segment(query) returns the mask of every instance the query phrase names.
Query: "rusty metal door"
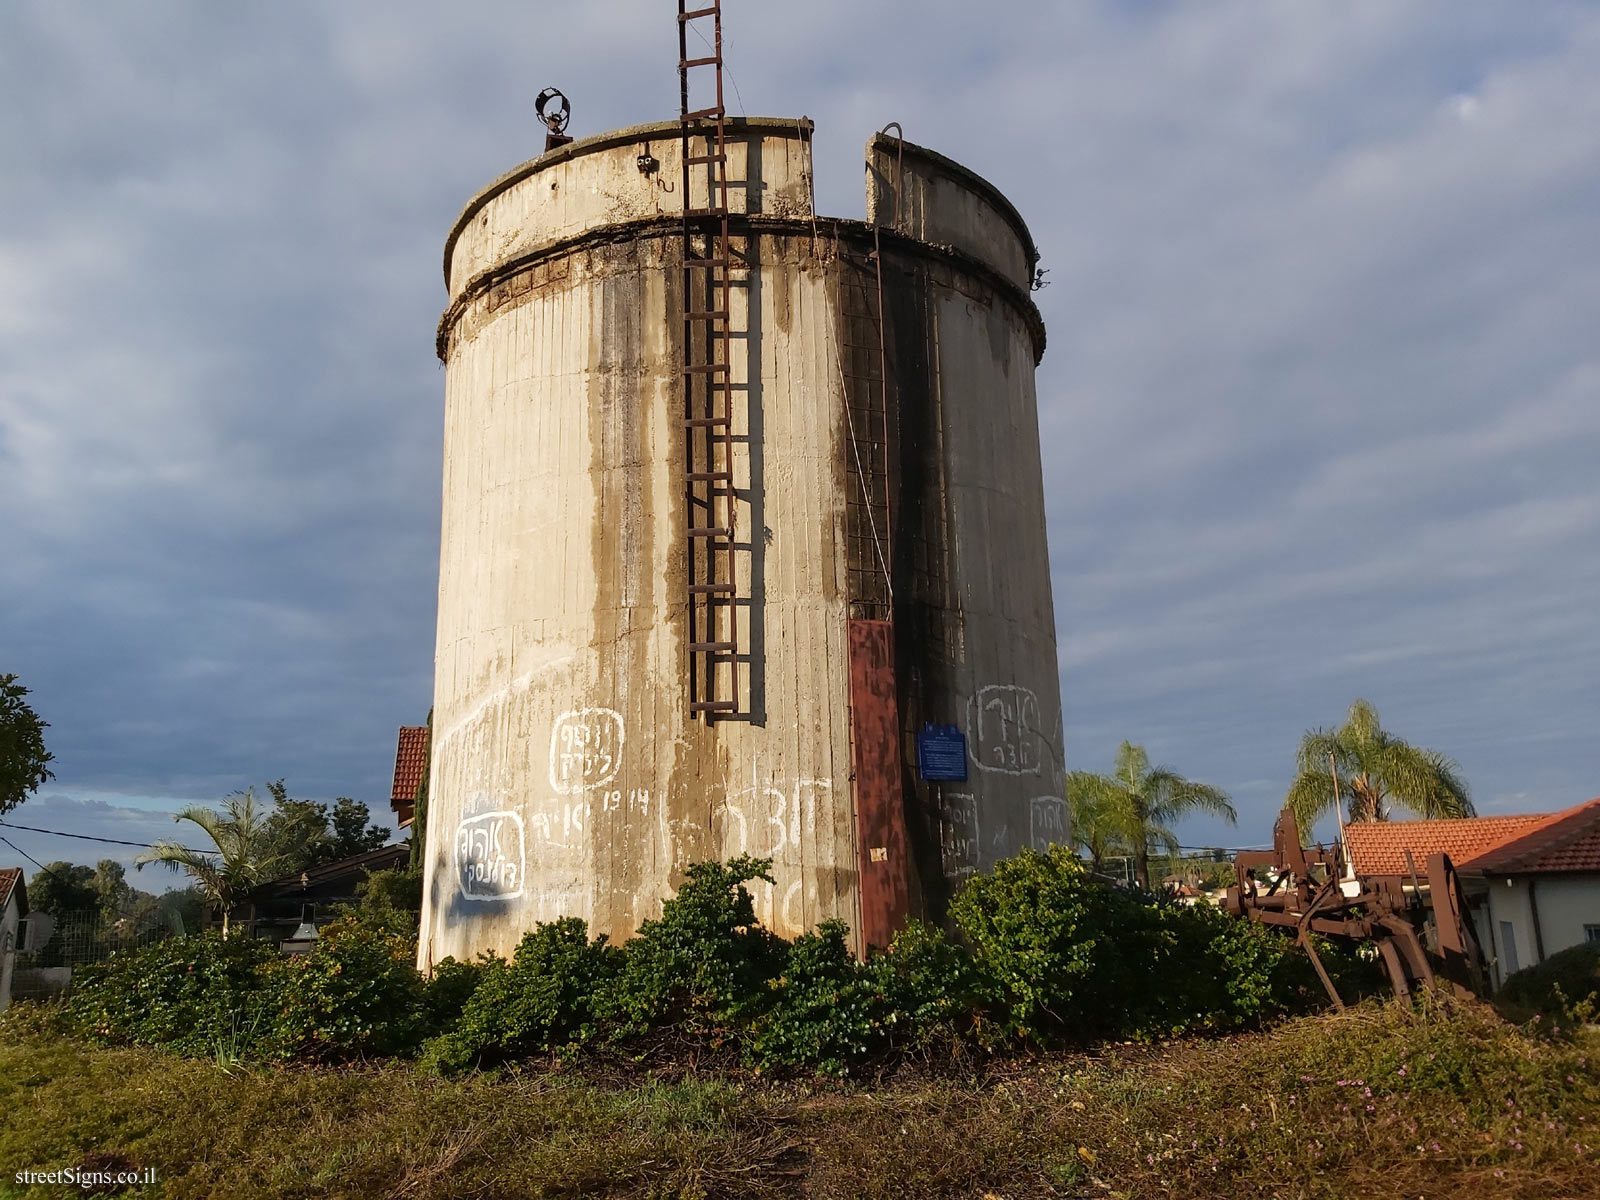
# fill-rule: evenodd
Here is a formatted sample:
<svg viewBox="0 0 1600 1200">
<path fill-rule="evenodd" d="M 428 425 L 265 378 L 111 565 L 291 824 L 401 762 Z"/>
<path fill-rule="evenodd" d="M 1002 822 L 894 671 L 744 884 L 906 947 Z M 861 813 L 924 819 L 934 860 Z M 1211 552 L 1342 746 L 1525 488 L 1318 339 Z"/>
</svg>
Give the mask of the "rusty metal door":
<svg viewBox="0 0 1600 1200">
<path fill-rule="evenodd" d="M 860 931 L 862 946 L 885 946 L 904 922 L 909 910 L 909 848 L 902 801 L 902 761 L 893 654 L 893 625 L 885 620 L 850 620 L 849 625 L 849 654 L 854 806 L 860 887 Z"/>
</svg>

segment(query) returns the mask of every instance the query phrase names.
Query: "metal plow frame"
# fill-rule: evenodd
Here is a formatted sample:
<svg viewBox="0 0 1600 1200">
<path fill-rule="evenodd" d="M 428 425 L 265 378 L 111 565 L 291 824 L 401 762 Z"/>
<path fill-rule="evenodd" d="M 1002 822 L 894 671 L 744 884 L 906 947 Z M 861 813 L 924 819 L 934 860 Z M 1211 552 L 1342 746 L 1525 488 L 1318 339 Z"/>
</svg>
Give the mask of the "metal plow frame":
<svg viewBox="0 0 1600 1200">
<path fill-rule="evenodd" d="M 1430 854 L 1424 881 L 1407 852 L 1410 875 L 1354 875 L 1354 894 L 1346 894 L 1345 861 L 1340 846 L 1303 848 L 1294 814 L 1285 808 L 1274 825 L 1274 850 L 1239 853 L 1235 858 L 1236 884 L 1229 888 L 1221 907 L 1232 915 L 1294 932 L 1297 943 L 1305 950 L 1335 1007 L 1346 1007 L 1310 939 L 1313 934 L 1375 944 L 1395 995 L 1408 997 L 1416 987 L 1443 988 L 1466 997 L 1485 993 L 1484 959 L 1472 927 L 1467 898 L 1448 854 Z M 1256 868 L 1272 868 L 1277 877 L 1266 887 L 1255 878 Z"/>
</svg>

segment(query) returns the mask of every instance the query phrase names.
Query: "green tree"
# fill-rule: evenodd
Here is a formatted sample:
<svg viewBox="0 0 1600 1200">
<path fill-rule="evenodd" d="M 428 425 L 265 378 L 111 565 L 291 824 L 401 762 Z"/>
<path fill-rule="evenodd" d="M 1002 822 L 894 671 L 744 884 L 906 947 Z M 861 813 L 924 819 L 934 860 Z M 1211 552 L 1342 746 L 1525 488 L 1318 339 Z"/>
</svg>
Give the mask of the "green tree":
<svg viewBox="0 0 1600 1200">
<path fill-rule="evenodd" d="M 329 817 L 331 836 L 331 857 L 325 861 L 332 861 L 380 849 L 388 843 L 391 832 L 383 826 L 371 822 L 369 809 L 366 803 L 347 797 L 337 797 Z"/>
<path fill-rule="evenodd" d="M 44 748 L 43 730 L 48 727 L 25 700 L 30 690 L 16 682 L 17 675 L 0 673 L 0 816 L 19 805 L 32 793 L 54 776 L 48 765 L 55 757 Z"/>
<path fill-rule="evenodd" d="M 1394 801 L 1425 818 L 1456 818 L 1476 815 L 1457 763 L 1436 751 L 1413 746 L 1382 729 L 1376 707 L 1362 698 L 1351 705 L 1344 723 L 1334 729 L 1311 729 L 1303 736 L 1298 754 L 1298 772 L 1285 800 L 1303 831 L 1334 806 L 1330 754 L 1339 777 L 1339 800 L 1347 809 L 1350 821 L 1387 820 Z"/>
<path fill-rule="evenodd" d="M 288 859 L 274 844 L 268 832 L 266 815 L 257 801 L 253 788 L 224 797 L 219 811 L 193 806 L 176 814 L 175 821 L 192 823 L 206 834 L 216 848 L 216 853 L 195 850 L 176 843 L 158 843 L 135 859 L 136 869 L 150 862 L 163 863 L 174 870 L 187 873 L 207 902 L 222 910 L 223 936 L 228 936 L 231 910 L 257 885 L 288 873 Z"/>
<path fill-rule="evenodd" d="M 365 803 L 346 797 L 337 797 L 331 809 L 323 803 L 295 799 L 289 796 L 283 778 L 266 784 L 275 806 L 266 819 L 268 835 L 274 851 L 285 860 L 284 874 L 288 874 L 378 849 L 387 844 L 390 835 L 386 828 L 370 822 L 370 811 Z"/>
<path fill-rule="evenodd" d="M 97 899 L 97 905 L 102 916 L 108 922 L 114 921 L 126 915 L 135 895 L 134 889 L 127 883 L 125 868 L 115 860 L 105 858 L 97 864 L 89 884 Z"/>
<path fill-rule="evenodd" d="M 69 915 L 80 915 L 93 912 L 98 904 L 98 897 L 93 886 L 95 871 L 90 867 L 59 861 L 46 864 L 27 885 L 30 908 L 44 912 L 58 920 Z"/>
<path fill-rule="evenodd" d="M 1067 775 L 1067 797 L 1075 814 L 1081 808 L 1101 814 L 1102 829 L 1118 833 L 1133 852 L 1136 880 L 1141 887 L 1150 887 L 1149 859 L 1152 846 L 1159 846 L 1171 853 L 1177 853 L 1177 837 L 1171 827 L 1179 818 L 1196 812 L 1220 816 L 1234 824 L 1237 816 L 1225 791 L 1188 780 L 1167 767 L 1152 768 L 1144 748 L 1126 741 L 1119 746 L 1114 773 L 1105 775 L 1079 771 Z"/>
<path fill-rule="evenodd" d="M 272 801 L 272 808 L 265 818 L 265 830 L 272 852 L 283 860 L 285 875 L 321 862 L 331 839 L 326 806 L 315 802 L 296 799 L 288 796 L 284 780 L 280 779 L 265 784 Z"/>
</svg>

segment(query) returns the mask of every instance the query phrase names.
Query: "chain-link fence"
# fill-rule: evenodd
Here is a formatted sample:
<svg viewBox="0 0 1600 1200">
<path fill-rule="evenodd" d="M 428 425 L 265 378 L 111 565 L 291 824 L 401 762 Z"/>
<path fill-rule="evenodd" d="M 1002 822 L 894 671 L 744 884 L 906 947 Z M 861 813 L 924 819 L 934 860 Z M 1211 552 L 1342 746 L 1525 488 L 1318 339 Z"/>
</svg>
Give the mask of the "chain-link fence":
<svg viewBox="0 0 1600 1200">
<path fill-rule="evenodd" d="M 139 947 L 173 936 L 175 931 L 165 919 L 138 923 L 128 919 L 108 920 L 100 913 L 74 913 L 55 918 L 53 931 L 44 945 L 34 950 L 18 953 L 15 962 L 17 968 L 42 968 L 65 967 L 104 961 L 117 951 Z"/>
</svg>

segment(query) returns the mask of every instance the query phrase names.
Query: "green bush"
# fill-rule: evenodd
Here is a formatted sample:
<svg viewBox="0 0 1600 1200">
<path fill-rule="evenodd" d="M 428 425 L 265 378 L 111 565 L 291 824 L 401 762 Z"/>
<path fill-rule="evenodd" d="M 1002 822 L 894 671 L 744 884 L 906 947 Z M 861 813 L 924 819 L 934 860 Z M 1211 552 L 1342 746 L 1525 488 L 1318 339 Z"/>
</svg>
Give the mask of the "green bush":
<svg viewBox="0 0 1600 1200">
<path fill-rule="evenodd" d="M 310 953 L 285 960 L 279 969 L 278 1008 L 272 1028 L 272 1051 L 280 1057 L 332 1060 L 402 1053 L 412 1050 L 426 1033 L 427 1012 L 423 982 L 414 965 L 414 938 L 400 927 L 404 920 L 350 915 L 321 927 L 317 941 Z"/>
<path fill-rule="evenodd" d="M 427 1011 L 429 1028 L 436 1032 L 444 1032 L 453 1028 L 482 979 L 488 964 L 503 961 L 491 954 L 485 953 L 476 961 L 460 961 L 448 956 L 436 964 L 424 984 L 424 1004 Z"/>
<path fill-rule="evenodd" d="M 1258 1026 L 1276 1018 L 1320 1008 L 1328 999 L 1308 957 L 1289 933 L 1229 916 L 1211 905 L 1159 905 L 1159 916 L 1166 943 L 1152 966 L 1161 985 L 1150 990 L 1151 1003 L 1142 1007 L 1140 1028 L 1129 1031 L 1141 1036 L 1166 1035 L 1208 1031 L 1228 1031 Z M 1353 953 L 1318 939 L 1318 955 L 1347 999 L 1357 1000 L 1363 991 L 1365 971 Z"/>
<path fill-rule="evenodd" d="M 1310 963 L 1288 935 L 1219 912 L 1097 884 L 1072 854 L 1057 848 L 1046 854 L 1026 852 L 967 882 L 950 908 L 961 942 L 915 920 L 865 963 L 855 961 L 844 922 L 829 921 L 790 944 L 760 925 L 747 883 L 770 879 L 770 861 L 748 858 L 691 866 L 678 893 L 622 949 L 590 937 L 584 922 L 571 918 L 537 926 L 523 938 L 509 962 L 488 954 L 474 963 L 445 959 L 425 981 L 416 971 L 414 918 L 390 904 L 375 902 L 324 926 L 310 954 L 284 960 L 268 942 L 206 934 L 166 941 L 82 970 L 66 1013 L 72 1028 L 104 1041 L 172 1046 L 184 1053 L 326 1061 L 412 1053 L 426 1041 L 425 1064 L 443 1072 L 535 1054 L 568 1054 L 584 1044 L 661 1035 L 734 1051 L 758 1068 L 811 1067 L 835 1073 L 915 1047 L 967 1044 L 994 1050 L 1011 1039 L 1040 1044 L 1108 1037 L 1141 1039 L 1254 1026 L 1325 1002 Z M 1323 946 L 1323 959 L 1347 999 L 1357 999 L 1366 966 L 1353 954 Z M 1573 976 L 1593 990 L 1595 958 Z M 1571 997 L 1587 994 L 1584 986 L 1561 984 Z"/>
<path fill-rule="evenodd" d="M 442 1071 L 461 1070 L 471 1065 L 553 1051 L 565 1051 L 596 1036 L 596 1005 L 618 972 L 622 955 L 602 937 L 590 941 L 584 921 L 566 917 L 553 923 L 541 923 L 522 938 L 510 962 L 490 956 L 471 966 L 477 979 L 452 1028 L 431 1040 L 424 1051 L 425 1066 Z M 464 980 L 461 964 L 455 964 L 442 978 L 436 969 L 435 982 L 443 991 L 458 990 Z"/>
<path fill-rule="evenodd" d="M 969 952 L 946 939 L 937 928 L 913 919 L 894 939 L 889 948 L 861 964 L 848 949 L 848 926 L 832 919 L 791 943 L 779 976 L 770 982 L 771 1002 L 754 1018 L 747 1042 L 747 1058 L 759 1067 L 811 1066 L 833 1074 L 844 1074 L 853 1065 L 888 1055 L 897 1049 L 970 1036 L 980 1041 L 992 1040 L 982 1021 L 982 977 Z"/>
<path fill-rule="evenodd" d="M 1011 1034 L 1036 1042 L 1126 1032 L 1135 1009 L 1148 1009 L 1157 966 L 1171 937 L 1163 931 L 1156 905 L 1093 881 L 1079 859 L 1059 845 L 1042 854 L 1030 850 L 997 864 L 992 874 L 971 877 L 951 903 L 951 918 L 981 964 L 994 1006 Z"/>
<path fill-rule="evenodd" d="M 357 885 L 361 909 L 370 912 L 395 910 L 409 914 L 413 927 L 421 910 L 423 893 L 423 875 L 420 869 L 408 867 L 403 869 L 386 869 L 368 872 L 364 881 Z"/>
<path fill-rule="evenodd" d="M 213 931 L 165 940 L 115 954 L 105 963 L 76 967 L 65 1013 L 69 1026 L 85 1036 L 104 1043 L 162 1045 L 190 1054 L 239 1053 L 259 1044 L 268 1036 L 277 1006 L 279 953 L 271 943 L 244 937 L 223 938 Z"/>
<path fill-rule="evenodd" d="M 619 1037 L 671 1026 L 682 1032 L 707 1037 L 717 1046 L 760 1013 L 770 998 L 768 982 L 779 974 L 785 960 L 785 944 L 756 920 L 752 898 L 744 883 L 759 879 L 771 883 L 770 860 L 741 856 L 726 863 L 692 864 L 678 893 L 664 903 L 662 918 L 646 921 L 627 947 L 624 965 L 603 1005 Z"/>
<path fill-rule="evenodd" d="M 902 1043 L 921 1046 L 935 1039 L 970 1038 L 987 1047 L 1003 1036 L 987 1013 L 986 1000 L 995 990 L 983 966 L 964 945 L 949 940 L 938 927 L 913 918 L 896 934 L 885 952 L 869 959 L 868 967 L 884 979 L 884 986 L 895 997 L 897 1037 Z"/>
<path fill-rule="evenodd" d="M 1594 1022 L 1600 1003 L 1600 943 L 1582 943 L 1552 955 L 1543 962 L 1512 974 L 1503 984 L 1499 998 L 1508 1003 L 1560 1018 L 1584 1018 Z"/>
<path fill-rule="evenodd" d="M 862 966 L 854 957 L 846 941 L 848 926 L 836 919 L 823 922 L 816 931 L 803 934 L 790 945 L 779 976 L 770 981 L 771 1001 L 754 1021 L 747 1042 L 747 1058 L 760 1067 L 811 1065 L 833 1074 L 843 1074 L 848 1065 L 881 1053 L 888 1047 L 898 1015 L 894 974 Z"/>
<path fill-rule="evenodd" d="M 1326 996 L 1307 957 L 1288 934 L 1229 916 L 1208 905 L 1182 905 L 1164 897 L 1110 888 L 1092 879 L 1077 857 L 1058 847 L 1045 854 L 1026 852 L 969 881 L 952 904 L 952 919 L 973 948 L 978 976 L 1010 1034 L 1037 1042 L 1096 1037 L 1150 1038 L 1195 1032 L 1236 1030 L 1322 1005 Z M 1367 972 L 1353 954 L 1318 943 L 1325 965 L 1352 1000 L 1361 992 Z"/>
</svg>

